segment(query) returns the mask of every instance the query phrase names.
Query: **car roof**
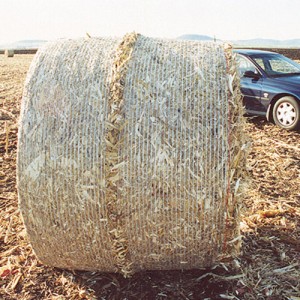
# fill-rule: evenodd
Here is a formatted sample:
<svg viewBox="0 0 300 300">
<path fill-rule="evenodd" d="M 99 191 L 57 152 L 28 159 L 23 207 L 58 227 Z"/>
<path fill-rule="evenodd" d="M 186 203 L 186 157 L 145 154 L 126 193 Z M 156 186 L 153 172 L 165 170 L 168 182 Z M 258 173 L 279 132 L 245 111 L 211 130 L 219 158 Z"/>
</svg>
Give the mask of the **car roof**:
<svg viewBox="0 0 300 300">
<path fill-rule="evenodd" d="M 278 53 L 270 51 L 261 50 L 253 49 L 234 49 L 233 51 L 240 54 L 248 55 L 252 56 L 250 55 L 261 54 L 278 54 Z"/>
</svg>

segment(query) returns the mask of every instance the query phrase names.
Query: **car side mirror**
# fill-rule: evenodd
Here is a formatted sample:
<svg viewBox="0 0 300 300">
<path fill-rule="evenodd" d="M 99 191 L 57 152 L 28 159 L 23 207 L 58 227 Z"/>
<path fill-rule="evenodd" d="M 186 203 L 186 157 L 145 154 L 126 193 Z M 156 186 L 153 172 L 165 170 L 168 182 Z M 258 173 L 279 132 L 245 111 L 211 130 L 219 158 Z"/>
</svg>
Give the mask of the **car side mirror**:
<svg viewBox="0 0 300 300">
<path fill-rule="evenodd" d="M 245 71 L 244 75 L 242 76 L 248 78 L 259 79 L 260 77 L 260 75 L 259 74 L 252 71 Z"/>
</svg>

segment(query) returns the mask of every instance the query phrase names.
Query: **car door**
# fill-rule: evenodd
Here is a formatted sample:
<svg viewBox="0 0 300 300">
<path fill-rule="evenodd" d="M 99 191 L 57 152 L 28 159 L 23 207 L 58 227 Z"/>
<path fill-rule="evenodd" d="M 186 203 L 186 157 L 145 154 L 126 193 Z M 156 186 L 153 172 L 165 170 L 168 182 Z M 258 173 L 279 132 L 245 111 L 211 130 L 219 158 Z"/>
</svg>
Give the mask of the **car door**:
<svg viewBox="0 0 300 300">
<path fill-rule="evenodd" d="M 261 101 L 262 94 L 263 78 L 253 63 L 248 59 L 242 55 L 238 55 L 237 59 L 238 65 L 238 69 L 240 77 L 241 91 L 243 98 L 243 103 L 248 113 L 265 113 L 266 110 Z M 253 77 L 247 76 L 247 70 L 258 76 Z"/>
</svg>

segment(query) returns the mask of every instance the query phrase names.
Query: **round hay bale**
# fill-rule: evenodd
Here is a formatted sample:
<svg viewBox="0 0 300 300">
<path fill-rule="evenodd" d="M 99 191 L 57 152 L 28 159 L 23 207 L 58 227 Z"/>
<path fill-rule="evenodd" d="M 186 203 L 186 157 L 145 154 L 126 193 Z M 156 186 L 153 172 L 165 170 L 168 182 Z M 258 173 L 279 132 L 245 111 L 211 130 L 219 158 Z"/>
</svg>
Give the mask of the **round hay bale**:
<svg viewBox="0 0 300 300">
<path fill-rule="evenodd" d="M 241 197 L 240 180 L 243 176 L 245 161 L 243 126 L 243 111 L 231 48 L 227 45 L 216 43 L 153 39 L 132 33 L 122 39 L 96 38 L 50 42 L 39 50 L 30 68 L 24 88 L 19 134 L 17 175 L 20 208 L 32 246 L 39 259 L 46 264 L 62 268 L 87 270 L 118 271 L 127 276 L 138 270 L 149 269 L 184 269 L 205 267 L 238 255 L 240 242 L 239 225 L 239 205 Z"/>
<path fill-rule="evenodd" d="M 8 49 L 6 49 L 4 53 L 6 57 L 14 57 L 14 50 Z"/>
</svg>

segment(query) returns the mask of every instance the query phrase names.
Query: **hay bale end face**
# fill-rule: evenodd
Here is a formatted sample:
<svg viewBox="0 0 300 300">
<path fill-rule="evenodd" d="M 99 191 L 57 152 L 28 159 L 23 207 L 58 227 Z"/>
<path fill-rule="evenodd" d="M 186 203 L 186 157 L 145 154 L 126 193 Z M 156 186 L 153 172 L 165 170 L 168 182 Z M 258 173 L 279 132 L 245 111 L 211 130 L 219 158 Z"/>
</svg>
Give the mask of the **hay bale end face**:
<svg viewBox="0 0 300 300">
<path fill-rule="evenodd" d="M 133 272 L 146 269 L 183 269 L 205 267 L 239 254 L 239 205 L 241 197 L 240 184 L 243 175 L 245 163 L 242 106 L 231 49 L 225 44 L 153 39 L 136 34 L 128 34 L 123 39 L 95 38 L 51 42 L 39 50 L 30 68 L 24 88 L 19 134 L 18 155 L 18 187 L 20 208 L 32 246 L 40 260 L 46 264 L 62 268 L 119 272 L 129 277 Z"/>
<path fill-rule="evenodd" d="M 4 53 L 6 57 L 14 57 L 14 50 L 8 49 L 6 49 Z"/>
</svg>

